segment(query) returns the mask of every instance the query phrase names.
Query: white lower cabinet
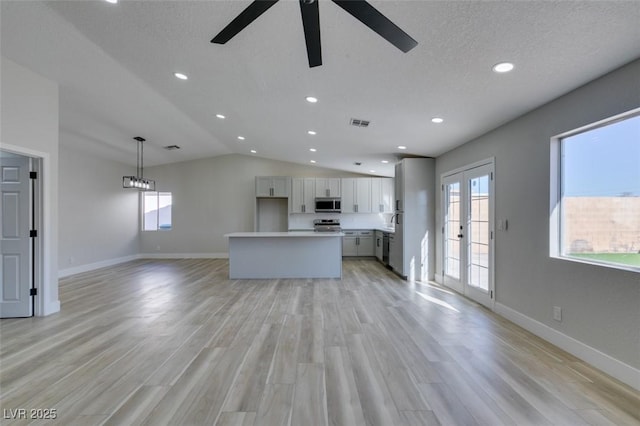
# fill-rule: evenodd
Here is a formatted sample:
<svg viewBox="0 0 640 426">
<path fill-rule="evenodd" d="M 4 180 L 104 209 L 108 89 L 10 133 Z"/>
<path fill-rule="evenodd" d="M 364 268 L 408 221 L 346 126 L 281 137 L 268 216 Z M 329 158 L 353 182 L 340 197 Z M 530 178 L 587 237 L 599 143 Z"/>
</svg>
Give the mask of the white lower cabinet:
<svg viewBox="0 0 640 426">
<path fill-rule="evenodd" d="M 345 234 L 342 245 L 343 247 L 343 257 L 358 256 L 375 256 L 374 231 L 372 230 L 347 230 L 342 232 Z"/>
<path fill-rule="evenodd" d="M 376 258 L 380 261 L 383 262 L 384 235 L 382 231 L 375 230 L 375 245 L 374 249 Z"/>
</svg>

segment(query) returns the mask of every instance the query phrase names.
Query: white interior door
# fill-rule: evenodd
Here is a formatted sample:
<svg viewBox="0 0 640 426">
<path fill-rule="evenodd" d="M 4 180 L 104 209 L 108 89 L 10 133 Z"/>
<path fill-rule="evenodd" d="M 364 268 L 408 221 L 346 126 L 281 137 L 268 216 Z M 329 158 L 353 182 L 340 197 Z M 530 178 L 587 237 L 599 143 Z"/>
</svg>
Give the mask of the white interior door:
<svg viewBox="0 0 640 426">
<path fill-rule="evenodd" d="M 491 308 L 494 295 L 493 272 L 493 211 L 494 199 L 493 164 L 490 163 L 445 176 L 442 180 L 443 198 L 443 257 L 444 261 L 443 270 L 444 284 Z"/>
<path fill-rule="evenodd" d="M 31 283 L 30 228 L 30 185 L 29 172 L 30 158 L 21 156 L 0 157 L 0 219 L 1 247 L 0 277 L 2 281 L 0 285 L 0 318 L 32 316 L 32 300 L 30 294 Z"/>
</svg>

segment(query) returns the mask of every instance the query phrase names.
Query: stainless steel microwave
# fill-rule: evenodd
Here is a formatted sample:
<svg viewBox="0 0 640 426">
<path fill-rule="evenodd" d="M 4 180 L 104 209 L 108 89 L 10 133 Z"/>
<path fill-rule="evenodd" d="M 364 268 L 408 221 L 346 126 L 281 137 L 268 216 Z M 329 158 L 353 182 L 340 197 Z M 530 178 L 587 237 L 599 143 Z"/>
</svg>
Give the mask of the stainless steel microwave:
<svg viewBox="0 0 640 426">
<path fill-rule="evenodd" d="M 341 199 L 332 197 L 330 198 L 315 198 L 315 213 L 341 213 Z"/>
</svg>

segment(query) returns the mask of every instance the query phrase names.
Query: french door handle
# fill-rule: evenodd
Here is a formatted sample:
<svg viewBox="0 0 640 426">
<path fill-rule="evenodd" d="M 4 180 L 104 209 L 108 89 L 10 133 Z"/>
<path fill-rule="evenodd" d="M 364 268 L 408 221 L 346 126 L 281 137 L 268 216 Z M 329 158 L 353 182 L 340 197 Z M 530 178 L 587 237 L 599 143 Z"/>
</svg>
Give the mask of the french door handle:
<svg viewBox="0 0 640 426">
<path fill-rule="evenodd" d="M 457 237 L 459 238 L 463 238 L 463 234 L 458 234 Z"/>
</svg>

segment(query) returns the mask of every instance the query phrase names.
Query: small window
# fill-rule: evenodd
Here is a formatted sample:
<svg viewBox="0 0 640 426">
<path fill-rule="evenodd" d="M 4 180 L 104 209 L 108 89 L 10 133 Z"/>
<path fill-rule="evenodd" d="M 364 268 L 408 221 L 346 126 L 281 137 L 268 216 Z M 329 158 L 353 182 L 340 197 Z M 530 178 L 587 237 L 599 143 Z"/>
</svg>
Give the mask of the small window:
<svg viewBox="0 0 640 426">
<path fill-rule="evenodd" d="M 147 231 L 168 230 L 172 229 L 172 194 L 168 192 L 157 192 L 149 191 L 147 192 L 142 192 L 143 196 L 143 209 L 144 213 L 143 220 L 143 230 Z"/>
<path fill-rule="evenodd" d="M 559 213 L 555 219 L 559 225 L 556 236 L 559 246 L 556 253 L 559 257 L 620 268 L 640 271 L 640 112 L 634 112 L 589 126 L 556 139 L 555 149 L 560 149 L 559 172 L 555 175 L 560 177 L 559 188 Z"/>
</svg>

